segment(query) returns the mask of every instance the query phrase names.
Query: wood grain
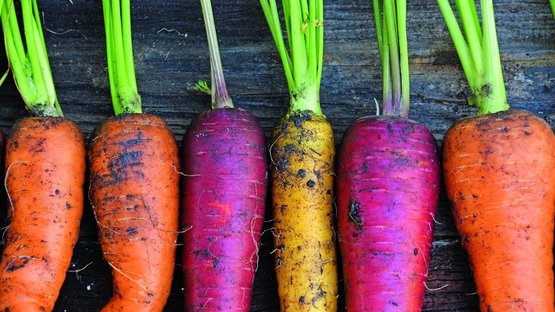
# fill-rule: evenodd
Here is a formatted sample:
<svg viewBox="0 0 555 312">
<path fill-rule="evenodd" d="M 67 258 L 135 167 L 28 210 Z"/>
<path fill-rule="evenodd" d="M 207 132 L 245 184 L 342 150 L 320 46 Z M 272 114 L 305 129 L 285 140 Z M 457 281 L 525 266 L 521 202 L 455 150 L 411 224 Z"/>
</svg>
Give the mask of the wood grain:
<svg viewBox="0 0 555 312">
<path fill-rule="evenodd" d="M 166 1 L 132 1 L 135 60 L 138 83 L 145 111 L 165 117 L 179 142 L 193 118 L 209 107 L 209 97 L 196 94 L 190 90 L 198 79 L 209 80 L 209 57 L 199 1 Z M 106 68 L 104 35 L 101 1 L 84 0 L 56 1 L 39 1 L 44 18 L 46 40 L 59 99 L 66 116 L 77 122 L 87 137 L 100 122 L 112 114 Z M 331 122 L 338 142 L 347 126 L 359 117 L 375 113 L 374 98 L 381 100 L 380 67 L 369 0 L 334 0 L 326 2 L 326 53 L 321 98 L 323 110 Z M 258 3 L 254 0 L 215 0 L 213 4 L 227 84 L 235 104 L 252 112 L 258 117 L 267 134 L 288 105 L 288 94 L 282 68 Z M 555 127 L 555 25 L 547 0 L 497 0 L 495 4 L 501 54 L 509 101 L 514 108 L 526 109 L 536 113 Z M 435 0 L 417 0 L 408 3 L 409 50 L 411 67 L 412 97 L 411 118 L 427 124 L 440 142 L 447 129 L 458 119 L 475 114 L 475 109 L 466 105 L 467 86 Z M 427 296 L 424 311 L 478 311 L 478 301 L 465 253 L 462 249 L 445 196 L 442 195 L 437 215 Z M 112 290 L 109 268 L 102 259 L 92 212 L 88 205 L 82 224 L 81 236 L 69 271 L 55 311 L 97 311 L 108 300 Z M 251 311 L 279 311 L 273 270 L 272 237 L 269 231 L 264 236 Z M 11 79 L 0 88 L 0 129 L 7 132 L 16 119 L 25 115 L 22 102 Z M 181 311 L 184 305 L 180 274 L 176 273 L 173 290 L 166 311 Z M 6 206 L 0 208 L 5 217 Z M 266 219 L 272 218 L 268 209 Z"/>
</svg>

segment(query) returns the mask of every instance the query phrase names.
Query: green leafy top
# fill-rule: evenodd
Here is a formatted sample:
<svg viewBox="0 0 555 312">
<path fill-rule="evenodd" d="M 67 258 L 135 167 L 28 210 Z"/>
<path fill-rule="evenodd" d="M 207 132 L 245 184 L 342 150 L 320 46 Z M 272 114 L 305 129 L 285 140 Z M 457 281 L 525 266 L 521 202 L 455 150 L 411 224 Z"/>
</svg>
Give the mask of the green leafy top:
<svg viewBox="0 0 555 312">
<path fill-rule="evenodd" d="M 23 30 L 25 37 L 25 45 L 24 45 L 16 13 L 16 9 L 13 0 L 1 0 L 0 5 L 1 17 L 5 43 L 9 64 L 13 72 L 15 83 L 24 101 L 26 109 L 35 116 L 43 116 L 62 117 L 63 114 L 58 102 L 55 90 L 42 29 L 38 7 L 36 0 L 21 0 L 21 11 L 23 22 Z"/>
<path fill-rule="evenodd" d="M 201 0 L 202 9 L 203 13 L 209 46 L 211 66 L 211 86 L 210 93 L 212 96 L 212 108 L 233 108 L 233 104 L 227 90 L 219 50 L 215 24 L 212 9 L 211 0 Z M 203 90 L 205 93 L 208 89 L 205 83 L 203 87 L 203 85 L 199 83 L 197 86 L 197 90 Z"/>
<path fill-rule="evenodd" d="M 410 88 L 409 69 L 408 50 L 406 26 L 406 15 L 407 9 L 406 0 L 373 0 L 374 16 L 376 27 L 376 34 L 383 74 L 383 114 L 390 115 L 398 115 L 404 118 L 408 117 L 410 102 Z"/>
<path fill-rule="evenodd" d="M 289 113 L 305 110 L 310 110 L 318 115 L 322 115 L 319 97 L 320 86 L 322 75 L 324 37 L 323 14 L 323 0 L 283 0 L 283 12 L 288 44 L 285 43 L 276 0 L 260 0 L 263 11 L 278 51 L 282 61 L 291 97 L 291 105 Z"/>
<path fill-rule="evenodd" d="M 141 98 L 138 92 L 137 87 L 134 66 L 132 42 L 130 0 L 102 0 L 106 37 L 106 43 L 108 67 L 110 87 L 113 107 L 116 115 L 132 113 L 142 113 L 141 102 Z"/>
<path fill-rule="evenodd" d="M 492 0 L 481 0 L 482 27 L 480 27 L 476 5 L 473 0 L 455 0 L 456 5 L 464 32 L 463 34 L 448 0 L 438 0 L 440 9 L 452 38 L 473 96 L 468 103 L 478 106 L 478 115 L 493 113 L 510 109 L 507 102 L 498 45 Z"/>
</svg>

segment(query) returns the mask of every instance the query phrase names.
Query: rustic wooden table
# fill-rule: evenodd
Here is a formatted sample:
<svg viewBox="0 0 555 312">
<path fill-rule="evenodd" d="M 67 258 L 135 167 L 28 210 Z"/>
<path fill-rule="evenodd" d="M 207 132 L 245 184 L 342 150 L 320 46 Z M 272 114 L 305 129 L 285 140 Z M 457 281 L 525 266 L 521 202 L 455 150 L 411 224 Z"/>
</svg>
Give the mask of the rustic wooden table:
<svg viewBox="0 0 555 312">
<path fill-rule="evenodd" d="M 205 34 L 199 1 L 133 1 L 133 23 L 135 56 L 138 84 L 146 112 L 158 114 L 167 119 L 179 142 L 193 118 L 209 107 L 209 97 L 196 94 L 190 89 L 198 79 L 208 80 L 210 71 Z M 100 1 L 84 0 L 52 1 L 39 1 L 44 19 L 46 40 L 59 99 L 66 116 L 76 121 L 88 137 L 96 125 L 112 114 L 106 68 L 104 33 Z M 360 116 L 375 114 L 374 98 L 381 100 L 380 66 L 375 41 L 370 0 L 335 0 L 326 2 L 326 52 L 321 98 L 323 109 L 334 127 L 338 143 L 347 126 Z M 228 87 L 236 105 L 252 112 L 258 117 L 267 134 L 288 106 L 288 95 L 281 66 L 257 0 L 214 0 L 214 8 Z M 502 61 L 510 104 L 514 107 L 533 111 L 555 126 L 555 22 L 550 12 L 547 0 L 497 0 L 495 4 Z M 427 124 L 440 142 L 449 126 L 460 118 L 474 114 L 475 110 L 466 105 L 467 87 L 455 53 L 435 1 L 431 0 L 409 1 L 409 45 L 412 87 L 411 118 Z M 447 202 L 443 193 L 438 210 L 425 306 L 424 311 L 478 311 L 478 302 L 468 262 L 455 229 Z M 111 278 L 109 268 L 102 258 L 91 208 L 86 206 L 80 238 L 55 311 L 98 311 L 111 295 Z M 276 283 L 273 271 L 272 236 L 268 231 L 263 237 L 259 267 L 256 277 L 252 311 L 278 311 Z M 11 79 L 0 90 L 0 128 L 7 132 L 16 119 L 25 116 L 22 103 Z M 183 293 L 177 264 L 173 290 L 166 311 L 182 311 Z M 271 211 L 267 210 L 266 219 L 271 219 Z"/>
</svg>

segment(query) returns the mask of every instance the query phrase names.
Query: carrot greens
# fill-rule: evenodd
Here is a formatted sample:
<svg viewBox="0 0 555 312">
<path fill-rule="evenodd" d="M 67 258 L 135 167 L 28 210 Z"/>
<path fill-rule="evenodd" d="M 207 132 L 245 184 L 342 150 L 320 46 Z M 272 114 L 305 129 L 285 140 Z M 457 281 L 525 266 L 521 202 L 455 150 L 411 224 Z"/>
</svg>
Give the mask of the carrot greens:
<svg viewBox="0 0 555 312">
<path fill-rule="evenodd" d="M 26 109 L 33 115 L 40 116 L 62 117 L 63 115 L 57 99 L 40 20 L 38 6 L 36 0 L 27 0 L 21 1 L 21 11 L 23 23 L 23 38 L 16 14 L 16 8 L 13 0 L 1 0 L 0 6 L 2 25 L 9 65 L 13 72 L 16 85 L 24 101 Z"/>
<path fill-rule="evenodd" d="M 438 0 L 440 9 L 452 38 L 471 91 L 473 96 L 469 101 L 469 105 L 476 105 L 478 109 L 478 115 L 493 113 L 510 109 L 507 102 L 498 45 L 492 0 L 481 0 L 482 24 L 480 28 L 476 5 L 473 0 L 459 0 L 455 1 L 463 29 L 459 25 L 452 8 L 448 0 Z"/>
<path fill-rule="evenodd" d="M 130 0 L 103 0 L 103 9 L 106 37 L 106 43 L 108 67 L 110 87 L 113 107 L 116 115 L 134 113 L 142 113 L 141 102 L 141 98 L 138 92 L 137 87 L 134 66 L 131 26 L 131 11 Z"/>
<path fill-rule="evenodd" d="M 306 110 L 310 110 L 317 115 L 323 115 L 320 106 L 320 100 L 319 96 L 323 61 L 324 27 L 323 22 L 324 15 L 323 8 L 323 0 L 297 1 L 283 1 L 283 12 L 287 36 L 287 46 L 284 38 L 276 0 L 260 0 L 263 11 L 283 64 L 291 99 L 291 106 L 288 114 Z"/>
<path fill-rule="evenodd" d="M 210 54 L 211 66 L 211 89 L 207 87 L 206 83 L 197 85 L 196 90 L 207 93 L 209 89 L 212 96 L 212 108 L 233 108 L 232 100 L 228 93 L 225 81 L 219 50 L 215 25 L 211 2 L 210 0 L 201 0 L 201 4 L 204 18 Z"/>
<path fill-rule="evenodd" d="M 383 114 L 388 115 L 398 115 L 404 118 L 408 117 L 410 101 L 410 89 L 409 72 L 408 51 L 406 27 L 406 0 L 373 0 L 373 5 L 377 40 L 380 58 L 382 64 L 383 86 Z"/>
</svg>

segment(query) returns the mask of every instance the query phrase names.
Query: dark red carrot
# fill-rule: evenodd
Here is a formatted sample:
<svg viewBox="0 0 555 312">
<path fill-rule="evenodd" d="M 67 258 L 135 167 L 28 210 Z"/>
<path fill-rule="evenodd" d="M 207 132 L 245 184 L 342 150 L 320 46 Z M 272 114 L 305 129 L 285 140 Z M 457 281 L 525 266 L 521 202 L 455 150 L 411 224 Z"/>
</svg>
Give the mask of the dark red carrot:
<svg viewBox="0 0 555 312">
<path fill-rule="evenodd" d="M 343 138 L 338 160 L 338 217 L 340 246 L 342 255 L 347 307 L 349 311 L 420 311 L 423 304 L 433 230 L 433 219 L 438 199 L 439 183 L 439 165 L 434 137 L 424 125 L 394 116 L 373 116 L 360 119 L 349 127 Z"/>
<path fill-rule="evenodd" d="M 188 129 L 183 142 L 183 183 L 182 206 L 183 226 L 186 231 L 183 236 L 184 240 L 183 263 L 186 311 L 249 311 L 255 272 L 257 266 L 260 238 L 263 222 L 267 182 L 267 166 L 266 147 L 264 133 L 253 115 L 241 109 L 234 108 L 226 89 L 218 48 L 210 0 L 203 0 L 202 3 L 210 50 L 212 69 L 212 81 L 213 109 L 204 113 L 195 120 Z"/>
<path fill-rule="evenodd" d="M 406 1 L 383 0 L 383 11 L 378 0 L 373 2 L 379 48 L 384 72 L 384 96 L 383 111 L 386 115 L 361 118 L 348 128 L 343 138 L 339 152 L 337 176 L 339 240 L 342 257 L 347 311 L 421 311 L 423 305 L 433 231 L 433 218 L 437 205 L 440 180 L 439 165 L 435 139 L 426 126 L 408 119 L 409 96 L 408 57 L 406 31 Z"/>
<path fill-rule="evenodd" d="M 178 148 L 174 137 L 167 125 L 160 117 L 142 113 L 141 99 L 138 93 L 134 72 L 129 2 L 105 0 L 103 4 L 106 33 L 109 78 L 113 104 L 116 115 L 102 124 L 94 135 L 89 149 L 90 177 L 90 197 L 99 229 L 99 237 L 104 257 L 112 269 L 114 295 L 101 311 L 162 311 L 170 294 L 175 262 L 175 244 L 178 228 L 179 188 L 179 169 Z"/>
<path fill-rule="evenodd" d="M 17 85 L 28 111 L 34 116 L 21 119 L 13 126 L 8 140 L 5 163 L 6 169 L 6 188 L 10 206 L 8 211 L 10 223 L 5 234 L 5 243 L 0 264 L 0 311 L 22 312 L 35 311 L 52 311 L 71 261 L 74 246 L 78 238 L 84 200 L 83 186 L 85 177 L 85 152 L 83 135 L 76 124 L 64 118 L 57 99 L 41 27 L 36 1 L 21 1 L 21 7 L 25 37 L 25 50 L 17 21 L 16 10 L 13 1 L 2 1 L 0 5 L 7 55 Z"/>
</svg>

